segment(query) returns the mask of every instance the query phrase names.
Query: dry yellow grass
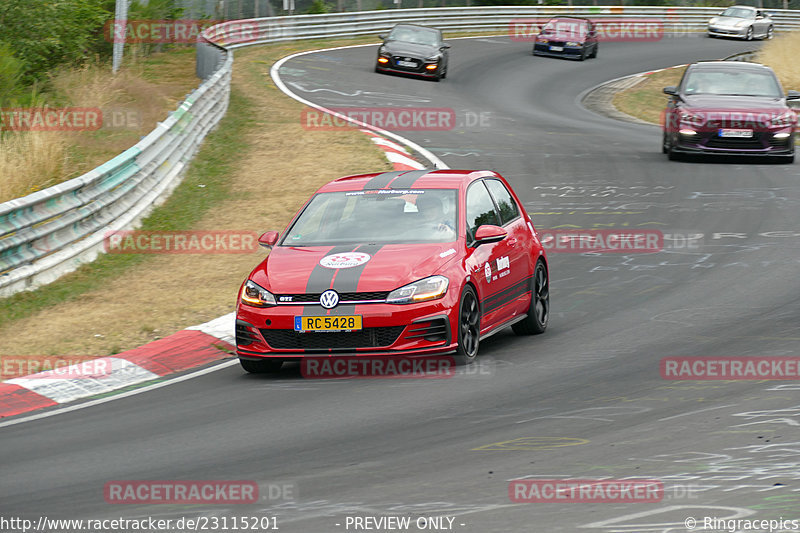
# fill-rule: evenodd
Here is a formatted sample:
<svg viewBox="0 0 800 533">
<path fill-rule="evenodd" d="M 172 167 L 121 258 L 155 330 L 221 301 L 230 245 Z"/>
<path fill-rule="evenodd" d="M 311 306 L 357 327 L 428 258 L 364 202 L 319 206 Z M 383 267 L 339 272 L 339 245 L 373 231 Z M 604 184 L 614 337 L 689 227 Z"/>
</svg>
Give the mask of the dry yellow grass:
<svg viewBox="0 0 800 533">
<path fill-rule="evenodd" d="M 54 305 L 30 317 L 19 320 L 0 328 L 0 354 L 14 355 L 27 354 L 107 355 L 136 347 L 189 326 L 204 322 L 233 310 L 239 284 L 264 255 L 262 250 L 250 254 L 230 255 L 172 255 L 152 256 L 107 284 L 103 289 L 86 293 L 77 301 Z M 314 46 L 289 44 L 237 51 L 233 77 L 233 90 L 247 95 L 252 102 L 252 119 L 256 124 L 241 140 L 248 148 L 247 155 L 239 160 L 230 178 L 230 189 L 235 192 L 228 200 L 210 210 L 193 229 L 246 230 L 253 231 L 280 230 L 315 189 L 333 178 L 349 174 L 391 169 L 382 154 L 363 133 L 356 131 L 310 131 L 302 128 L 300 118 L 304 106 L 286 97 L 272 83 L 268 70 L 275 60 L 292 52 Z M 47 324 L 47 335 L 41 335 L 41 324 Z"/>
<path fill-rule="evenodd" d="M 90 64 L 80 69 L 64 70 L 55 73 L 51 80 L 53 88 L 47 107 L 66 107 L 99 108 L 106 118 L 113 114 L 129 118 L 115 125 L 107 123 L 98 131 L 73 132 L 63 131 L 27 132 L 7 131 L 0 138 L 0 202 L 16 198 L 78 176 L 105 162 L 133 145 L 170 111 L 174 110 L 185 95 L 199 83 L 192 65 L 186 66 L 192 57 L 185 54 L 162 54 L 152 59 L 161 67 L 165 65 L 170 77 L 147 76 L 147 62 L 135 63 L 123 69 L 115 77 L 110 74 L 108 65 Z"/>
<path fill-rule="evenodd" d="M 758 54 L 757 61 L 773 68 L 778 76 L 785 90 L 800 90 L 800 47 L 800 31 L 795 31 L 785 34 L 781 34 L 770 41 L 765 42 Z"/>
<path fill-rule="evenodd" d="M 0 202 L 26 195 L 59 182 L 68 167 L 68 153 L 69 141 L 67 135 L 61 135 L 50 132 L 6 132 L 0 139 Z"/>
<path fill-rule="evenodd" d="M 661 115 L 667 103 L 667 96 L 663 94 L 662 89 L 666 86 L 677 86 L 685 69 L 684 67 L 669 69 L 646 76 L 644 80 L 635 86 L 620 92 L 615 95 L 612 102 L 617 109 L 627 114 L 656 124 L 660 123 Z"/>
</svg>

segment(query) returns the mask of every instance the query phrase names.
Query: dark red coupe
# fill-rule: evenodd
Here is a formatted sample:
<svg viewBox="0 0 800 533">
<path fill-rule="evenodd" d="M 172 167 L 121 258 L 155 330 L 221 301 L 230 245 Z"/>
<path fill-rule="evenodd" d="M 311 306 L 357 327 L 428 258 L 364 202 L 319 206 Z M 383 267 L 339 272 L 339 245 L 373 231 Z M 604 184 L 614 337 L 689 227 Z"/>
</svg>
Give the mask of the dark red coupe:
<svg viewBox="0 0 800 533">
<path fill-rule="evenodd" d="M 662 91 L 670 97 L 662 118 L 662 150 L 672 161 L 686 154 L 714 154 L 728 156 L 766 156 L 787 163 L 793 162 L 795 155 L 795 130 L 798 120 L 796 111 L 788 106 L 787 101 L 800 99 L 800 93 L 790 90 L 785 95 L 778 79 L 772 69 L 761 64 L 731 61 L 709 61 L 688 65 L 678 87 L 665 87 Z"/>
<path fill-rule="evenodd" d="M 510 325 L 518 335 L 544 333 L 549 319 L 549 280 L 547 259 L 529 216 L 503 177 L 493 171 L 419 170 L 359 175 L 337 179 L 320 188 L 298 213 L 282 234 L 272 231 L 261 236 L 260 243 L 272 249 L 267 257 L 253 270 L 239 291 L 236 327 L 237 354 L 244 369 L 254 373 L 278 371 L 283 361 L 330 355 L 455 354 L 456 363 L 467 364 L 476 359 L 480 340 Z"/>
</svg>

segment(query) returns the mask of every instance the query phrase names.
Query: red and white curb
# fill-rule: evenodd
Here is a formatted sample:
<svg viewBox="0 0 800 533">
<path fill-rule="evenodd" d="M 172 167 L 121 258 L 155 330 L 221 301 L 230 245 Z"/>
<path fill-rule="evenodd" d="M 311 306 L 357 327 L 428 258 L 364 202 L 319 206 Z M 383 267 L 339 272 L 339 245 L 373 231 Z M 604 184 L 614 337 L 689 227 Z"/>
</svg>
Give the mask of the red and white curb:
<svg viewBox="0 0 800 533">
<path fill-rule="evenodd" d="M 413 158 L 409 152 L 401 145 L 390 140 L 383 136 L 362 128 L 361 131 L 371 137 L 372 142 L 385 152 L 384 153 L 389 162 L 391 162 L 395 170 L 423 170 L 425 166 Z"/>
<path fill-rule="evenodd" d="M 75 366 L 62 369 L 63 374 L 79 377 L 55 378 L 50 371 L 0 382 L 0 418 L 17 415 L 117 390 L 157 379 L 230 357 L 228 350 L 234 350 L 234 313 L 229 313 L 212 321 L 185 329 L 167 337 L 115 355 L 91 360 L 94 366 L 110 369 L 96 376 L 80 376 L 80 370 L 70 371 Z"/>
</svg>

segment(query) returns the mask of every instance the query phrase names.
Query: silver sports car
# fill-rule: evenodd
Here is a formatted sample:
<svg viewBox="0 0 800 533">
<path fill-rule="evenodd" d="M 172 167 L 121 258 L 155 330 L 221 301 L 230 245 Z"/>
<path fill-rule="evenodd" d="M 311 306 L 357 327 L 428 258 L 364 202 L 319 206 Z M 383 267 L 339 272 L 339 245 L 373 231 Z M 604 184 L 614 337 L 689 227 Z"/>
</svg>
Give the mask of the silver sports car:
<svg viewBox="0 0 800 533">
<path fill-rule="evenodd" d="M 771 39 L 773 35 L 774 25 L 768 13 L 754 7 L 737 5 L 728 8 L 717 16 L 710 19 L 708 25 L 707 33 L 709 37 L 732 37 L 744 39 L 749 41 L 755 38 Z"/>
</svg>

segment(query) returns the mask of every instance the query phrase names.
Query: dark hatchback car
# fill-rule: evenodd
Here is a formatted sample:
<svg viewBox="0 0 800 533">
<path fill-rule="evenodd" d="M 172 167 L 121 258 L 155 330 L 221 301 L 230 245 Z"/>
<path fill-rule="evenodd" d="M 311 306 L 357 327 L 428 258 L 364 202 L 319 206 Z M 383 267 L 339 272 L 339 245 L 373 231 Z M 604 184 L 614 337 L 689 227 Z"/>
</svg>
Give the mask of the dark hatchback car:
<svg viewBox="0 0 800 533">
<path fill-rule="evenodd" d="M 398 24 L 387 34 L 379 35 L 384 42 L 379 48 L 375 68 L 375 72 L 390 72 L 401 73 L 428 78 L 438 81 L 446 77 L 447 73 L 450 45 L 444 42 L 441 31 L 433 28 L 409 24 Z"/>
<path fill-rule="evenodd" d="M 598 49 L 597 31 L 594 22 L 588 19 L 577 17 L 554 17 L 543 26 L 536 38 L 533 48 L 533 55 L 541 55 L 577 59 L 582 61 L 588 57 L 593 58 L 597 57 Z"/>
<path fill-rule="evenodd" d="M 663 92 L 671 97 L 663 114 L 663 133 L 662 150 L 672 161 L 682 154 L 711 154 L 757 156 L 769 156 L 789 163 L 794 162 L 797 113 L 787 105 L 787 100 L 800 100 L 800 92 L 790 91 L 785 95 L 775 74 L 769 67 L 754 63 L 726 61 L 711 61 L 692 64 L 686 70 L 678 87 L 664 87 Z"/>
</svg>

